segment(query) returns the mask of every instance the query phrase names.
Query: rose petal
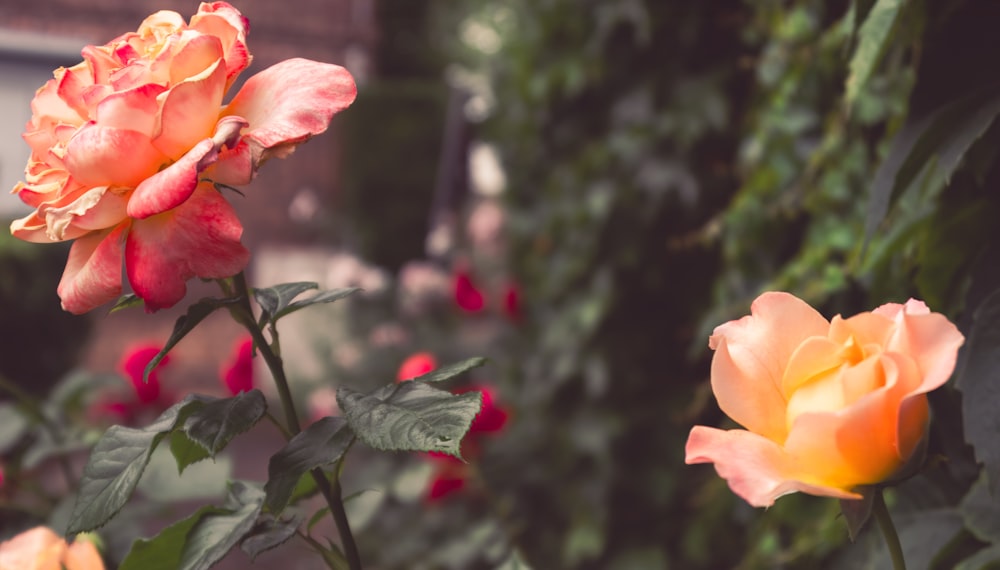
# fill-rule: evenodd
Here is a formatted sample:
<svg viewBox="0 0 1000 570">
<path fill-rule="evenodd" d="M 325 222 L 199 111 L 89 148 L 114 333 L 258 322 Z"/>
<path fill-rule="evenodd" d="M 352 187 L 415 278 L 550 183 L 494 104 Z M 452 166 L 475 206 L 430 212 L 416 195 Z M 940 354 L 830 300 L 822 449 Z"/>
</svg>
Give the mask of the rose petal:
<svg viewBox="0 0 1000 570">
<path fill-rule="evenodd" d="M 283 61 L 258 73 L 248 80 L 222 114 L 242 116 L 251 124 L 244 136 L 250 142 L 255 167 L 271 156 L 284 157 L 298 144 L 326 130 L 333 115 L 350 105 L 356 96 L 356 86 L 349 72 L 340 66 L 296 58 Z"/>
<path fill-rule="evenodd" d="M 950 377 L 955 367 L 958 351 L 964 342 L 964 337 L 958 330 L 944 315 L 937 313 L 925 313 L 926 306 L 919 302 L 911 300 L 905 305 L 905 311 L 901 311 L 896 314 L 897 329 L 886 346 L 886 350 L 911 355 L 919 366 L 924 380 L 914 393 L 926 393 L 944 384 Z"/>
<path fill-rule="evenodd" d="M 166 90 L 164 86 L 153 84 L 147 84 L 131 89 L 111 94 L 104 99 L 97 105 L 96 114 L 97 123 L 102 126 L 141 132 L 148 137 L 152 137 L 156 123 L 155 118 L 159 108 L 157 97 Z"/>
<path fill-rule="evenodd" d="M 795 461 L 781 447 L 770 440 L 753 433 L 742 430 L 722 430 L 696 425 L 690 433 L 686 446 L 685 462 L 689 464 L 714 463 L 717 473 L 727 481 L 732 491 L 755 507 L 768 507 L 780 496 L 799 491 L 814 495 L 848 499 L 859 499 L 860 495 L 843 489 L 826 485 L 803 476 Z"/>
<path fill-rule="evenodd" d="M 81 128 L 69 143 L 65 160 L 67 168 L 73 177 L 82 184 L 89 186 L 113 186 L 134 187 L 147 177 L 157 172 L 160 164 L 166 162 L 167 158 L 154 148 L 147 135 L 134 130 L 105 127 L 95 124 L 91 124 Z"/>
<path fill-rule="evenodd" d="M 201 183 L 189 199 L 173 210 L 135 222 L 125 245 L 126 273 L 135 293 L 144 300 L 148 312 L 172 306 L 182 299 L 186 291 L 186 280 L 194 276 L 210 279 L 229 277 L 244 269 L 249 259 L 249 253 L 240 242 L 242 227 L 230 204 L 208 183 Z"/>
<path fill-rule="evenodd" d="M 152 141 L 153 145 L 165 155 L 174 159 L 181 157 L 200 141 L 211 136 L 218 119 L 225 87 L 225 69 L 221 59 L 217 59 L 210 67 L 201 73 L 174 85 L 165 95 L 160 116 L 157 120 L 157 131 Z"/>
<path fill-rule="evenodd" d="M 66 542 L 49 528 L 39 526 L 27 531 L 23 532 L 0 544 L 0 569 L 7 570 L 23 569 L 28 570 L 46 568 L 58 569 L 66 546 Z"/>
<path fill-rule="evenodd" d="M 129 200 L 127 208 L 128 217 L 143 219 L 178 207 L 188 199 L 198 186 L 198 174 L 204 168 L 203 163 L 214 159 L 215 153 L 213 141 L 207 137 L 176 162 L 140 183 Z"/>
<path fill-rule="evenodd" d="M 118 297 L 121 293 L 122 239 L 128 228 L 128 221 L 110 230 L 92 233 L 77 239 L 72 245 L 65 269 L 57 290 L 63 309 L 76 314 L 85 313 Z"/>
<path fill-rule="evenodd" d="M 712 363 L 712 387 L 721 408 L 730 417 L 751 431 L 778 442 L 783 441 L 785 434 L 785 399 L 781 389 L 786 366 L 795 350 L 808 338 L 814 336 L 825 337 L 830 324 L 817 312 L 803 301 L 787 293 L 769 292 L 761 295 L 751 305 L 751 315 L 723 324 L 716 328 L 709 340 L 709 346 L 716 350 Z"/>
</svg>

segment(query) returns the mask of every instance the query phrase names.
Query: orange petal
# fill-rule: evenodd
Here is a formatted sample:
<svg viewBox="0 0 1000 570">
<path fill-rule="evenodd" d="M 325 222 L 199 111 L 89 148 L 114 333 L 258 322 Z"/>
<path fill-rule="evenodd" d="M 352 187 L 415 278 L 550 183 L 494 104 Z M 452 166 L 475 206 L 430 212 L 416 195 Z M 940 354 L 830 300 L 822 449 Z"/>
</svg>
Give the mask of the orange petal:
<svg viewBox="0 0 1000 570">
<path fill-rule="evenodd" d="M 780 496 L 794 492 L 803 492 L 814 495 L 850 499 L 857 499 L 861 496 L 838 487 L 824 485 L 803 476 L 795 460 L 773 441 L 743 430 L 722 430 L 696 425 L 690 433 L 686 446 L 686 464 L 714 463 L 718 475 L 727 481 L 732 491 L 755 507 L 768 507 Z"/>
<path fill-rule="evenodd" d="M 910 355 L 916 362 L 924 379 L 914 393 L 926 393 L 944 384 L 950 377 L 955 367 L 958 350 L 964 342 L 964 337 L 946 317 L 938 313 L 927 313 L 925 304 L 912 300 L 905 305 L 905 309 L 896 313 L 897 329 L 886 345 L 886 350 Z"/>
<path fill-rule="evenodd" d="M 104 570 L 104 566 L 103 561 L 95 545 L 88 541 L 78 539 L 69 546 L 64 557 L 64 563 L 66 570 Z"/>
<path fill-rule="evenodd" d="M 173 159 L 181 157 L 200 141 L 211 136 L 218 120 L 225 87 L 225 68 L 221 59 L 216 59 L 212 65 L 201 73 L 176 84 L 166 93 L 160 116 L 157 122 L 157 131 L 152 141 L 153 145 L 167 156 Z"/>
<path fill-rule="evenodd" d="M 785 431 L 785 398 L 781 390 L 784 373 L 794 351 L 807 339 L 814 336 L 825 337 L 830 324 L 823 317 L 806 303 L 788 293 L 773 292 L 762 294 L 752 303 L 750 315 L 717 327 L 709 341 L 710 347 L 716 350 L 712 364 L 712 386 L 723 412 L 748 429 L 778 442 L 784 441 Z"/>
</svg>

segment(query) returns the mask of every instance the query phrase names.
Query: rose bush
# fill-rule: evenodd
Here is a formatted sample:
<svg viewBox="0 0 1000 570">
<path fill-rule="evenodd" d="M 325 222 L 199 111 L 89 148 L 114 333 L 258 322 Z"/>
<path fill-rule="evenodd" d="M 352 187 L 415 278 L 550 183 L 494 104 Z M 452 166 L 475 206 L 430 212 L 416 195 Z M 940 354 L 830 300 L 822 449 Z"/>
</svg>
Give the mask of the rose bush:
<svg viewBox="0 0 1000 570">
<path fill-rule="evenodd" d="M 911 299 L 905 304 L 888 304 L 846 319 L 836 316 L 830 322 L 801 300 L 787 293 L 764 293 L 753 302 L 750 315 L 717 327 L 708 343 L 715 352 L 711 368 L 711 385 L 722 411 L 746 429 L 728 431 L 702 426 L 693 427 L 686 446 L 687 464 L 711 462 L 736 494 L 755 506 L 770 506 L 778 496 L 797 491 L 847 499 L 861 498 L 855 487 L 885 481 L 911 457 L 924 435 L 929 413 L 926 393 L 944 384 L 952 373 L 963 337 L 944 315 L 930 312 L 924 303 Z"/>
<path fill-rule="evenodd" d="M 22 533 L 0 544 L 0 570 L 104 570 L 104 564 L 94 544 L 83 540 L 77 540 L 70 544 L 48 528 L 39 526 Z"/>
<path fill-rule="evenodd" d="M 241 243 L 242 225 L 216 185 L 247 185 L 265 159 L 289 155 L 296 145 L 325 130 L 334 114 L 350 105 L 357 93 L 353 79 L 343 67 L 301 59 L 285 60 L 251 77 L 228 104 L 223 104 L 225 94 L 252 59 L 246 45 L 248 21 L 229 3 L 203 3 L 187 24 L 177 12 L 160 11 L 145 19 L 136 32 L 125 34 L 102 46 L 85 46 L 81 64 L 55 70 L 54 77 L 38 90 L 32 102 L 33 115 L 23 136 L 32 148 L 24 179 L 13 191 L 36 211 L 10 226 L 14 236 L 32 242 L 74 241 L 58 292 L 65 310 L 82 314 L 121 295 L 121 263 L 133 290 L 151 311 L 174 305 L 184 296 L 188 278 L 226 278 L 244 269 L 249 255 Z"/>
</svg>

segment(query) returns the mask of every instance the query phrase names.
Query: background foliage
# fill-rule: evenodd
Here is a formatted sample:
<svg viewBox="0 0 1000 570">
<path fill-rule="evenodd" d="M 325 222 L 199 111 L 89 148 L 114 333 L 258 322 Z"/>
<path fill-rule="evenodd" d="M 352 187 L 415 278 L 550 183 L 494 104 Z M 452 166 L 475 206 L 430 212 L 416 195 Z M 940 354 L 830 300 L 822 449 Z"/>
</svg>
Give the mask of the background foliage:
<svg viewBox="0 0 1000 570">
<path fill-rule="evenodd" d="M 507 176 L 509 262 L 522 287 L 525 312 L 517 342 L 497 359 L 504 393 L 517 411 L 517 420 L 483 460 L 481 471 L 505 522 L 508 541 L 536 568 L 746 568 L 885 567 L 880 541 L 866 534 L 851 546 L 835 500 L 788 496 L 767 512 L 750 509 L 707 467 L 683 467 L 683 445 L 692 424 L 726 425 L 707 388 L 707 335 L 715 325 L 746 313 L 751 299 L 767 288 L 792 291 L 832 317 L 915 296 L 958 322 L 969 339 L 959 379 L 934 395 L 929 467 L 897 489 L 892 499 L 912 568 L 980 568 L 997 559 L 996 537 L 975 513 L 993 508 L 981 477 L 996 481 L 993 376 L 996 271 L 992 259 L 996 243 L 996 79 L 980 67 L 999 47 L 988 28 L 1000 15 L 990 2 L 794 1 L 685 3 L 631 0 L 464 1 L 461 10 L 429 2 L 428 45 L 449 55 L 449 76 L 487 104 L 486 119 L 475 124 L 475 136 L 497 145 Z"/>
</svg>

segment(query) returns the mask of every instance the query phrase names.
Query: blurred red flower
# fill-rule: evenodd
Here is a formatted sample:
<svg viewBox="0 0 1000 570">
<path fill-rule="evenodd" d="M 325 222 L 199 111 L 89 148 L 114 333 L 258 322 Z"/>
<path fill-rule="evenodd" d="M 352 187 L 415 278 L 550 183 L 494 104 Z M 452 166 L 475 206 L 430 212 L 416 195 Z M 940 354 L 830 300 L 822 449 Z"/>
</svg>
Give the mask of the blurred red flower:
<svg viewBox="0 0 1000 570">
<path fill-rule="evenodd" d="M 438 367 L 437 361 L 434 355 L 429 352 L 417 352 L 406 358 L 400 366 L 397 372 L 397 381 L 406 381 L 430 372 Z"/>
<path fill-rule="evenodd" d="M 229 393 L 234 396 L 244 392 L 250 392 L 254 387 L 253 342 L 251 337 L 247 336 L 235 342 L 230 358 L 220 368 L 220 378 Z"/>
</svg>

